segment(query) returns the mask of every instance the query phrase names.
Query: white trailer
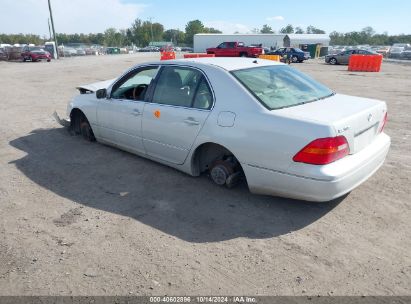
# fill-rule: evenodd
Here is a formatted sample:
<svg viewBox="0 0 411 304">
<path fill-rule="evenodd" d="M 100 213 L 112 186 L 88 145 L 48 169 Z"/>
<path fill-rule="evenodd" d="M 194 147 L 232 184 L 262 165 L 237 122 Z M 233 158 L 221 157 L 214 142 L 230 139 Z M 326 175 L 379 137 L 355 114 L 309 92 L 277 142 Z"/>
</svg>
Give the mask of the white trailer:
<svg viewBox="0 0 411 304">
<path fill-rule="evenodd" d="M 278 48 L 283 46 L 283 42 L 286 34 L 195 34 L 194 37 L 194 52 L 199 53 L 207 52 L 206 51 L 207 48 L 216 47 L 221 43 L 230 41 L 243 42 L 247 45 L 255 45 L 262 44 L 263 47 L 272 48 Z"/>
</svg>

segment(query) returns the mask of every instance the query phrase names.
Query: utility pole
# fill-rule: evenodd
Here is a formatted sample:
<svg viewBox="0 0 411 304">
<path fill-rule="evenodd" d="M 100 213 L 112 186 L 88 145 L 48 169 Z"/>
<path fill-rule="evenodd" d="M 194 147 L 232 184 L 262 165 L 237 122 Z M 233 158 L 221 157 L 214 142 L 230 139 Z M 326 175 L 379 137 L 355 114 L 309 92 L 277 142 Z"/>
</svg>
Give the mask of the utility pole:
<svg viewBox="0 0 411 304">
<path fill-rule="evenodd" d="M 150 17 L 149 20 L 150 20 L 151 32 L 151 41 L 152 43 L 154 39 L 153 36 L 153 32 L 152 21 L 153 17 Z"/>
<path fill-rule="evenodd" d="M 53 18 L 51 5 L 50 0 L 48 0 L 48 5 L 49 9 L 50 17 L 52 28 L 54 40 L 55 46 L 56 57 L 57 59 L 59 58 L 58 53 L 58 49 L 57 38 L 55 32 L 54 23 Z"/>
<path fill-rule="evenodd" d="M 50 22 L 50 18 L 48 18 L 48 22 L 49 36 L 49 40 L 53 39 L 52 38 L 51 29 Z"/>
</svg>

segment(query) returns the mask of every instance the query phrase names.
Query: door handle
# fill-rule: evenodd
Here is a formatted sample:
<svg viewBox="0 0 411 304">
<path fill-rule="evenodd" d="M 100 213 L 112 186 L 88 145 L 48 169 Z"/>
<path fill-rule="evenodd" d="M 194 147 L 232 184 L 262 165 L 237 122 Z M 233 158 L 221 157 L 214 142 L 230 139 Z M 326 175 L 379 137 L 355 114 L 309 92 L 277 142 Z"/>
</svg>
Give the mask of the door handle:
<svg viewBox="0 0 411 304">
<path fill-rule="evenodd" d="M 140 116 L 142 114 L 139 109 L 134 109 L 132 113 L 131 114 L 131 115 L 136 116 Z"/>
<path fill-rule="evenodd" d="M 185 123 L 189 125 L 199 125 L 200 123 L 200 122 L 191 117 L 190 117 L 186 119 L 185 118 L 184 123 Z"/>
</svg>

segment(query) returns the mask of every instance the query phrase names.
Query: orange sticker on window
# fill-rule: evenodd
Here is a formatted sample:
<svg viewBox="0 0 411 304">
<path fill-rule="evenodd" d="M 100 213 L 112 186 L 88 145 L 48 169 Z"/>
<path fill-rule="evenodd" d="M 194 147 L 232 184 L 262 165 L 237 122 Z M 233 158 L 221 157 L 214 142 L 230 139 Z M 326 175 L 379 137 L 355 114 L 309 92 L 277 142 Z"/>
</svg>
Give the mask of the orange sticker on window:
<svg viewBox="0 0 411 304">
<path fill-rule="evenodd" d="M 162 113 L 158 110 L 157 109 L 154 113 L 154 115 L 156 118 L 160 118 L 161 114 Z"/>
</svg>

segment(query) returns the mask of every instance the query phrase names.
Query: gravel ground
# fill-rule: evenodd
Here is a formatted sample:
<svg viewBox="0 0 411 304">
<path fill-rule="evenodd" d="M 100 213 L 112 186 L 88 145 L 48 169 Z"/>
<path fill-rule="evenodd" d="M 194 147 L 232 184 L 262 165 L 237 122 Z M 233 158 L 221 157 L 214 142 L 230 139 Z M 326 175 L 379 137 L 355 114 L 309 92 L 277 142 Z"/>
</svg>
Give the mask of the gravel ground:
<svg viewBox="0 0 411 304">
<path fill-rule="evenodd" d="M 341 93 L 387 100 L 389 110 L 389 120 L 386 131 L 392 138 L 392 147 L 385 165 L 370 179 L 346 197 L 330 203 L 310 203 L 286 199 L 252 195 L 244 185 L 231 190 L 215 187 L 206 177 L 194 178 L 148 160 L 96 143 L 87 143 L 79 137 L 71 136 L 50 117 L 54 110 L 64 115 L 67 102 L 76 92 L 75 85 L 113 78 L 133 64 L 153 59 L 151 54 L 124 55 L 65 59 L 48 63 L 0 63 L 0 289 L 0 295 L 248 295 L 411 295 L 410 181 L 411 163 L 410 133 L 411 66 L 384 63 L 381 73 L 349 73 L 346 66 L 329 66 L 315 60 L 295 66 Z"/>
</svg>

